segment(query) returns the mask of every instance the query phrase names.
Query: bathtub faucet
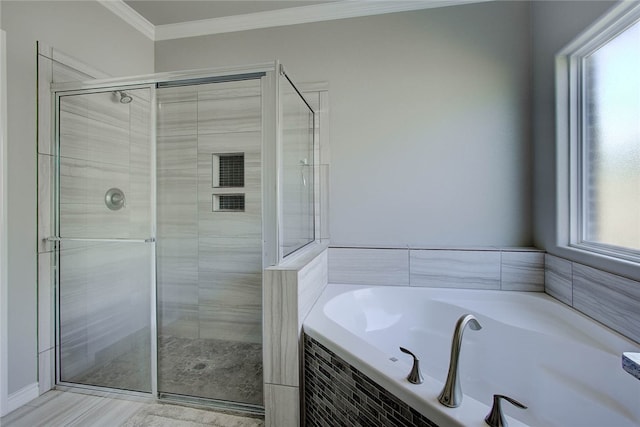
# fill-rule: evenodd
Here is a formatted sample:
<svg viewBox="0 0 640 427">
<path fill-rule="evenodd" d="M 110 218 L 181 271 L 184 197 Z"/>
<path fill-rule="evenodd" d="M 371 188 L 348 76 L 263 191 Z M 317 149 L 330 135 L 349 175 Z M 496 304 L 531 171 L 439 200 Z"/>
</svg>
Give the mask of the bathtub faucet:
<svg viewBox="0 0 640 427">
<path fill-rule="evenodd" d="M 463 395 L 461 389 L 458 373 L 458 368 L 462 339 L 464 331 L 467 325 L 473 330 L 478 330 L 482 328 L 476 318 L 470 314 L 465 314 L 458 319 L 453 333 L 451 348 L 450 361 L 447 378 L 443 389 L 438 398 L 439 402 L 445 406 L 453 408 L 458 407 L 462 400 Z"/>
</svg>

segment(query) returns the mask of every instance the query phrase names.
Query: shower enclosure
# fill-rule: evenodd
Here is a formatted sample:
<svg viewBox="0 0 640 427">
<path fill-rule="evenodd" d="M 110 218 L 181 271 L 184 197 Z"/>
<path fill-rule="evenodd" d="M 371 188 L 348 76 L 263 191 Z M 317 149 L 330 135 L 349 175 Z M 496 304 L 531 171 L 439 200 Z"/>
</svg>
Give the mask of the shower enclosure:
<svg viewBox="0 0 640 427">
<path fill-rule="evenodd" d="M 52 237 L 57 298 L 57 381 L 59 385 L 145 393 L 161 397 L 204 400 L 228 407 L 259 412 L 263 406 L 262 353 L 262 270 L 316 239 L 317 167 L 316 117 L 313 110 L 278 63 L 243 68 L 164 74 L 136 78 L 54 84 L 55 120 L 54 224 Z"/>
</svg>

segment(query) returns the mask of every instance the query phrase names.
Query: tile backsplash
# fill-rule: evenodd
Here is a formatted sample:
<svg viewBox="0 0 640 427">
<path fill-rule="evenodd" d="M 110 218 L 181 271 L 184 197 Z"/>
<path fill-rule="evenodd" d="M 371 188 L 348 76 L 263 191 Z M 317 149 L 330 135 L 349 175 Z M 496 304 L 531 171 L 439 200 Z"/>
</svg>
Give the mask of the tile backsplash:
<svg viewBox="0 0 640 427">
<path fill-rule="evenodd" d="M 639 282 L 545 253 L 545 261 L 546 271 L 545 276 L 546 284 L 545 289 L 548 294 L 627 337 L 640 343 L 640 282 Z"/>
<path fill-rule="evenodd" d="M 479 289 L 544 291 L 544 252 L 533 249 L 486 249 L 474 250 L 442 249 L 388 249 L 331 247 L 329 251 L 329 282 L 334 283 L 406 286 L 439 287 Z"/>
</svg>

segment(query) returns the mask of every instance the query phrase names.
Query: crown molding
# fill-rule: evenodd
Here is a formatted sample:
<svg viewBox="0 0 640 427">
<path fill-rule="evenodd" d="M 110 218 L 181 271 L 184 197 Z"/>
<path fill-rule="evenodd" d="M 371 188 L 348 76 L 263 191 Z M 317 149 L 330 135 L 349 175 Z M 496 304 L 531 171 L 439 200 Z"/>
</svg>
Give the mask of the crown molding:
<svg viewBox="0 0 640 427">
<path fill-rule="evenodd" d="M 122 0 L 97 0 L 100 4 L 122 19 L 134 28 L 154 42 L 156 38 L 156 27 L 149 21 L 128 5 Z"/>
<path fill-rule="evenodd" d="M 201 36 L 258 29 L 316 22 L 426 9 L 492 1 L 488 0 L 369 0 L 354 1 L 344 0 L 327 3 L 296 7 L 246 14 L 155 26 L 122 0 L 97 0 L 98 2 L 153 41 L 159 41 Z"/>
<path fill-rule="evenodd" d="M 257 29 L 332 20 L 408 11 L 482 2 L 491 0 L 422 0 L 420 1 L 342 1 L 304 6 L 247 14 L 156 26 L 155 40 L 159 41 L 216 34 Z"/>
</svg>

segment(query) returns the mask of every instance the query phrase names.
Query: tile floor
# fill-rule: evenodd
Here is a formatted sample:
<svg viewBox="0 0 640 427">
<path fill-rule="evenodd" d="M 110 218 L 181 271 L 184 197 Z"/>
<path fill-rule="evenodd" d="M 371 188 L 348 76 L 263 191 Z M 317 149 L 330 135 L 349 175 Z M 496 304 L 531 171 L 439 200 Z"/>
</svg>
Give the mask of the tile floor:
<svg viewBox="0 0 640 427">
<path fill-rule="evenodd" d="M 59 426 L 96 427 L 198 427 L 202 426 L 215 427 L 264 427 L 263 418 L 254 418 L 164 403 L 156 403 L 134 398 L 116 397 L 105 397 L 73 392 L 49 391 L 33 401 L 0 419 L 0 427 L 55 427 Z"/>
<path fill-rule="evenodd" d="M 226 340 L 187 338 L 168 336 L 160 336 L 158 343 L 159 367 L 159 392 L 259 405 L 263 403 L 262 345 L 257 343 L 246 343 Z M 67 382 L 139 391 L 148 391 L 150 374 L 147 362 L 149 355 L 148 340 L 136 340 L 129 350 L 96 364 L 90 369 L 72 378 L 63 378 Z"/>
</svg>

